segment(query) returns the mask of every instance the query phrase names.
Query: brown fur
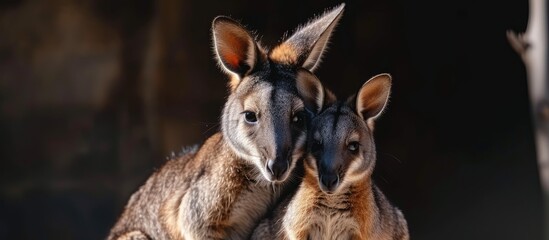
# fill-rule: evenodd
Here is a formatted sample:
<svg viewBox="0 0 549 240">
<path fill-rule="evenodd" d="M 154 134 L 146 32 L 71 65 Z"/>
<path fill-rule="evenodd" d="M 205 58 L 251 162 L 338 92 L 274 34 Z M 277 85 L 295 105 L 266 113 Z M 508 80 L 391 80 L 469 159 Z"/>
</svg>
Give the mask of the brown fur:
<svg viewBox="0 0 549 240">
<path fill-rule="evenodd" d="M 378 117 L 386 104 L 390 89 L 390 76 L 386 74 L 376 76 L 366 83 L 357 94 L 360 98 L 352 98 L 347 103 L 329 100 L 330 104 L 319 116 L 314 119 L 309 140 L 312 146 L 304 163 L 305 174 L 302 182 L 295 195 L 288 197 L 277 208 L 271 216 L 261 222 L 254 232 L 252 239 L 265 239 L 270 236 L 275 236 L 271 239 L 359 239 L 404 240 L 409 239 L 407 223 L 401 211 L 390 203 L 384 195 L 372 181 L 371 177 L 375 163 L 375 148 L 372 132 L 367 123 L 368 121 Z M 329 186 L 321 179 L 335 172 L 338 177 L 334 188 Z M 357 143 L 358 148 L 350 147 L 351 143 Z M 362 112 L 370 114 L 363 118 Z M 359 102 L 353 104 L 354 99 Z"/>
<path fill-rule="evenodd" d="M 271 51 L 270 58 L 279 63 L 287 65 L 292 65 L 296 63 L 298 59 L 297 57 L 299 57 L 294 53 L 296 52 L 294 48 L 291 45 L 287 44 L 282 44 L 280 45 Z"/>
<path fill-rule="evenodd" d="M 252 239 L 276 239 L 280 240 L 301 239 L 365 239 L 388 240 L 405 240 L 409 239 L 406 221 L 401 211 L 392 205 L 369 178 L 360 183 L 349 186 L 348 190 L 336 195 L 328 195 L 319 189 L 317 177 L 306 172 L 303 181 L 295 195 L 282 203 L 277 209 L 272 218 L 262 221 L 253 234 Z M 330 227 L 332 229 L 331 234 L 327 234 L 324 230 Z M 331 222 L 325 223 L 327 218 L 331 218 Z"/>
<path fill-rule="evenodd" d="M 191 206 L 197 208 L 213 209 L 204 217 L 208 219 L 209 225 L 199 225 L 192 227 L 208 229 L 208 235 L 196 236 L 189 239 L 200 239 L 207 238 L 212 239 L 243 238 L 253 226 L 243 224 L 238 226 L 239 218 L 247 217 L 248 211 L 243 209 L 243 206 L 250 206 L 261 205 L 255 214 L 256 218 L 265 214 L 266 206 L 270 206 L 278 197 L 277 187 L 267 184 L 258 184 L 255 178 L 257 173 L 252 165 L 239 160 L 224 142 L 221 134 L 215 134 L 194 154 L 189 154 L 177 159 L 171 160 L 152 176 L 131 198 L 117 225 L 112 228 L 110 239 L 119 239 L 130 232 L 145 229 L 154 231 L 145 233 L 154 239 L 185 239 L 181 231 L 181 225 L 192 225 L 196 224 L 192 218 L 194 209 L 180 209 L 184 206 Z M 251 193 L 263 193 L 269 196 L 265 198 L 239 198 L 235 196 Z M 209 189 L 209 191 L 198 191 L 201 189 Z M 158 224 L 157 228 L 150 228 Z M 191 173 L 185 175 L 181 172 Z"/>
<path fill-rule="evenodd" d="M 291 66 L 281 66 L 273 61 L 241 25 L 228 17 L 217 17 L 212 24 L 214 47 L 220 67 L 231 77 L 230 86 L 231 92 L 227 99 L 221 119 L 221 132 L 212 136 L 196 151 L 191 151 L 166 163 L 161 169 L 154 173 L 140 189 L 132 195 L 117 223 L 111 230 L 108 239 L 247 239 L 257 223 L 280 198 L 296 187 L 294 168 L 305 152 L 305 141 L 311 113 L 317 113 L 324 98 L 322 85 L 310 70 L 322 53 L 317 51 L 313 57 L 309 56 L 313 49 L 323 49 L 329 35 L 342 10 L 342 6 L 333 12 L 310 23 L 307 28 L 296 32 L 289 41 L 297 41 L 303 45 L 295 55 L 308 60 L 307 67 L 303 61 Z M 307 89 L 296 86 L 307 85 Z"/>
</svg>

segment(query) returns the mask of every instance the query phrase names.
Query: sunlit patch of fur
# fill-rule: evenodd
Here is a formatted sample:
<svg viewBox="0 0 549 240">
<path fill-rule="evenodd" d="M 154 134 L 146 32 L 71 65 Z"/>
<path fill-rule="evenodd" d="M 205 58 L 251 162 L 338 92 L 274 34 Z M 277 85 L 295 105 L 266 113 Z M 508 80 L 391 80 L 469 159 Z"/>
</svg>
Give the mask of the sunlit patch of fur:
<svg viewBox="0 0 549 240">
<path fill-rule="evenodd" d="M 307 174 L 311 174 L 313 176 L 317 179 L 318 179 L 318 169 L 315 158 L 313 157 L 309 154 L 306 158 L 305 161 L 307 161 L 307 163 L 305 169 L 305 170 Z"/>
<path fill-rule="evenodd" d="M 283 43 L 272 50 L 270 57 L 273 61 L 278 62 L 282 64 L 289 65 L 295 65 L 297 62 L 298 58 L 296 49 L 294 47 L 287 43 Z"/>
</svg>

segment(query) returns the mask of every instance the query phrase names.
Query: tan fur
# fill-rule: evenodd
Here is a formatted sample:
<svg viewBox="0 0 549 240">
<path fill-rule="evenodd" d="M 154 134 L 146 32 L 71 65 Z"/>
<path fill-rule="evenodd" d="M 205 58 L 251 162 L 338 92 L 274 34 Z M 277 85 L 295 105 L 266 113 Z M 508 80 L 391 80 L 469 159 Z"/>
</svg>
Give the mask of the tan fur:
<svg viewBox="0 0 549 240">
<path fill-rule="evenodd" d="M 181 199 L 184 193 L 177 191 L 172 196 L 163 202 L 160 209 L 160 217 L 162 225 L 166 229 L 167 233 L 170 237 L 170 239 L 179 240 L 183 239 L 180 233 L 180 226 L 182 225 L 180 215 L 180 209 Z"/>
<path fill-rule="evenodd" d="M 284 216 L 283 221 L 284 230 L 290 239 L 305 239 L 309 236 L 313 239 L 342 239 L 348 239 L 352 236 L 356 236 L 359 239 L 380 239 L 370 237 L 375 235 L 371 230 L 377 227 L 375 220 L 375 213 L 371 192 L 366 189 L 367 184 L 361 185 L 351 186 L 348 193 L 352 193 L 354 197 L 350 198 L 344 195 L 334 196 L 329 196 L 325 194 L 319 189 L 316 177 L 307 173 L 299 190 L 288 207 L 288 210 Z M 344 213 L 337 209 L 350 209 Z"/>
<path fill-rule="evenodd" d="M 224 142 L 220 133 L 209 138 L 195 155 L 189 155 L 179 159 L 173 159 L 153 175 L 141 189 L 132 196 L 132 201 L 141 198 L 141 202 L 137 204 L 131 201 L 112 231 L 109 239 L 119 239 L 129 234 L 124 232 L 135 232 L 139 229 L 151 229 L 150 224 L 156 224 L 156 218 L 160 219 L 161 226 L 153 231 L 146 233 L 159 239 L 244 239 L 253 227 L 253 222 L 242 220 L 244 218 L 258 218 L 264 214 L 266 210 L 277 198 L 280 191 L 276 191 L 278 187 L 263 183 L 257 183 L 256 173 L 252 165 L 242 161 L 231 152 Z M 199 216 L 193 216 L 193 208 L 211 209 L 205 217 L 208 221 L 208 226 L 196 226 Z M 209 191 L 192 191 L 197 190 L 209 189 Z M 254 197 L 244 197 L 253 193 Z M 208 231 L 195 231 L 202 228 Z M 191 174 L 180 174 L 186 172 Z M 155 216 L 158 211 L 159 215 Z"/>
<path fill-rule="evenodd" d="M 322 239 L 326 240 L 349 239 L 404 240 L 409 239 L 406 221 L 399 209 L 393 207 L 368 177 L 362 182 L 350 185 L 346 191 L 333 195 L 328 195 L 319 189 L 317 177 L 307 171 L 299 189 L 293 197 L 279 206 L 271 219 L 263 220 L 261 224 L 256 228 L 252 239 L 274 239 L 283 240 L 306 239 Z M 374 197 L 374 190 L 380 195 L 377 203 Z M 272 236 L 272 238 L 265 237 Z"/>
<path fill-rule="evenodd" d="M 235 75 L 231 75 L 229 81 L 229 87 L 231 91 L 233 91 L 237 88 L 238 84 L 240 81 L 239 77 Z"/>
<path fill-rule="evenodd" d="M 279 63 L 286 65 L 292 65 L 297 63 L 298 57 L 296 54 L 296 49 L 295 51 L 294 47 L 289 44 L 282 44 L 274 48 L 270 54 L 270 58 Z"/>
<path fill-rule="evenodd" d="M 219 65 L 231 78 L 229 85 L 231 90 L 221 116 L 221 132 L 213 135 L 197 150 L 187 152 L 180 157 L 169 161 L 159 170 L 153 174 L 139 190 L 132 195 L 122 214 L 111 231 L 108 239 L 118 239 L 136 236 L 140 238 L 189 240 L 200 239 L 248 239 L 257 224 L 280 199 L 296 189 L 298 184 L 294 179 L 301 171 L 293 171 L 298 161 L 304 157 L 309 115 L 319 111 L 324 97 L 323 88 L 320 82 L 303 63 L 283 67 L 268 57 L 249 32 L 237 22 L 229 18 L 220 16 L 214 19 L 212 26 L 214 47 Z M 315 59 L 309 56 L 312 48 L 323 48 L 337 18 L 332 11 L 324 17 L 319 17 L 305 28 L 296 32 L 294 36 L 303 46 L 295 50 L 296 59 Z M 310 87 L 298 89 L 297 85 L 306 85 Z M 308 72 L 306 78 L 297 72 Z M 333 11 L 343 11 L 341 7 Z"/>
<path fill-rule="evenodd" d="M 380 84 L 390 86 L 390 75 L 378 75 L 360 89 L 357 109 L 353 109 L 354 104 L 338 102 L 331 98 L 330 104 L 313 122 L 309 141 L 314 142 L 304 163 L 305 175 L 295 195 L 289 197 L 279 205 L 272 215 L 262 221 L 254 231 L 252 239 L 263 239 L 268 236 L 272 236 L 276 239 L 292 240 L 297 239 L 365 239 L 388 240 L 409 240 L 407 223 L 401 211 L 390 203 L 373 182 L 371 178 L 376 158 L 372 132 L 367 123 L 373 116 L 377 118 L 385 106 L 390 87 L 380 88 Z M 334 172 L 338 174 L 337 183 L 331 187 L 321 180 L 321 176 L 327 176 Z M 365 111 L 372 114 L 365 120 L 358 112 Z M 357 143 L 359 147 L 352 151 L 349 143 Z"/>
</svg>

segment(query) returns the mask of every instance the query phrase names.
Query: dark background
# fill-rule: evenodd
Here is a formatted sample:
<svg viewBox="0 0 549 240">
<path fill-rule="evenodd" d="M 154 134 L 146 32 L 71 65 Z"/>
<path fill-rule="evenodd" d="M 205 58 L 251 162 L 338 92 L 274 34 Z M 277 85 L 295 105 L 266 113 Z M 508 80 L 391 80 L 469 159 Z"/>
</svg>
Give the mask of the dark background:
<svg viewBox="0 0 549 240">
<path fill-rule="evenodd" d="M 272 46 L 280 41 L 282 36 L 326 8 L 338 5 L 338 1 L 311 0 L 303 1 L 215 1 L 161 0 L 157 1 L 63 0 L 3 0 L 0 6 L 0 239 L 101 239 L 105 237 L 131 194 L 171 153 L 187 145 L 200 143 L 217 130 L 220 113 L 227 91 L 227 79 L 216 66 L 211 48 L 210 23 L 216 15 L 229 15 L 241 21 L 260 36 L 263 45 Z M 530 116 L 525 67 L 506 41 L 505 30 L 525 31 L 529 6 L 526 0 L 502 1 L 484 1 L 393 0 L 389 1 L 347 1 L 344 15 L 334 34 L 324 61 L 316 73 L 325 85 L 341 97 L 352 94 L 371 76 L 385 71 L 393 75 L 393 93 L 387 110 L 378 123 L 375 135 L 379 153 L 375 179 L 389 198 L 402 209 L 408 221 L 412 239 L 541 239 L 542 225 L 541 197 Z"/>
</svg>

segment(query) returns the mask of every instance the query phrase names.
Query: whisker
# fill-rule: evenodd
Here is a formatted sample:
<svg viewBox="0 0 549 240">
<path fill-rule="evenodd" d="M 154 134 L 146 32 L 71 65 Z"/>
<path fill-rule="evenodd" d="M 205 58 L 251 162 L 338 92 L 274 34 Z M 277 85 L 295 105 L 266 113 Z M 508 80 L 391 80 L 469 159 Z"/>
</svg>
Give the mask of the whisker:
<svg viewBox="0 0 549 240">
<path fill-rule="evenodd" d="M 389 184 L 389 181 L 382 176 L 378 176 L 386 183 Z"/>
<path fill-rule="evenodd" d="M 220 126 L 220 124 L 218 121 L 217 123 L 213 123 L 214 124 L 212 126 L 206 129 L 203 133 L 203 134 L 207 134 L 210 131 L 216 127 Z M 208 126 L 208 124 L 212 124 L 212 123 L 202 123 L 206 125 L 207 128 Z"/>
<path fill-rule="evenodd" d="M 399 163 L 402 164 L 403 162 L 397 157 L 391 154 L 383 152 L 381 152 L 379 153 L 385 156 L 387 156 L 395 160 Z"/>
</svg>

